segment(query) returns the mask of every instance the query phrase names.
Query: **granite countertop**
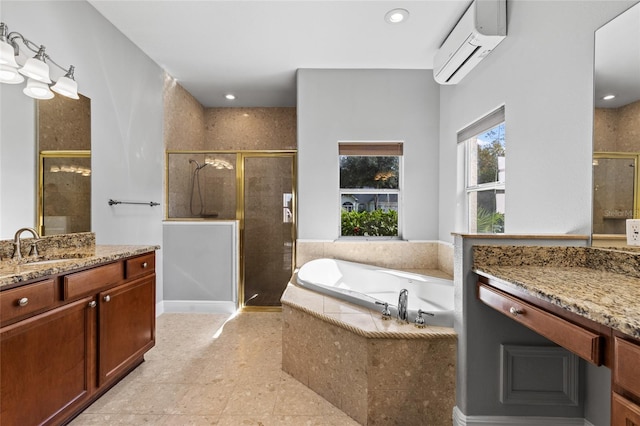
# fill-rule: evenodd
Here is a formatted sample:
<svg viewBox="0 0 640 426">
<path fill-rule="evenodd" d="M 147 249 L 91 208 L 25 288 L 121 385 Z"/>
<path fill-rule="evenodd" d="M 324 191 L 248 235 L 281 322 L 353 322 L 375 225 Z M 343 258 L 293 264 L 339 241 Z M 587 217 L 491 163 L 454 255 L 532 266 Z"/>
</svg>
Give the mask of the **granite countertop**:
<svg viewBox="0 0 640 426">
<path fill-rule="evenodd" d="M 640 270 L 637 266 L 640 261 L 638 253 L 575 247 L 529 247 L 475 246 L 474 251 L 474 264 L 473 269 L 477 274 L 500 280 L 505 285 L 593 321 L 636 338 L 640 338 Z"/>
<path fill-rule="evenodd" d="M 72 254 L 75 257 L 67 258 L 57 259 L 52 262 L 45 263 L 41 262 L 29 263 L 17 263 L 10 260 L 0 261 L 0 288 L 14 284 L 47 276 L 57 274 L 68 272 L 81 268 L 98 265 L 145 253 L 152 252 L 160 248 L 158 245 L 97 245 L 77 250 Z"/>
</svg>

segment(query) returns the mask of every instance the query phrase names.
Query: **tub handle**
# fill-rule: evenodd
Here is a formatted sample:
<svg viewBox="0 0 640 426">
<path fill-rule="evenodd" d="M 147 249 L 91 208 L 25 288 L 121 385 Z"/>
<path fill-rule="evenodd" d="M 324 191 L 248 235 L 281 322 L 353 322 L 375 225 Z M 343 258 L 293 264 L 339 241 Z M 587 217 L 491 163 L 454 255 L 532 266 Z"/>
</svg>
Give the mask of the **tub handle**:
<svg viewBox="0 0 640 426">
<path fill-rule="evenodd" d="M 377 301 L 375 303 L 380 305 L 384 305 L 382 312 L 381 318 L 384 320 L 390 320 L 391 318 L 391 313 L 389 309 L 389 303 Z"/>
<path fill-rule="evenodd" d="M 417 314 L 414 324 L 417 328 L 425 328 L 425 321 L 422 315 L 425 314 L 433 317 L 436 314 L 429 312 L 423 311 L 419 308 Z"/>
</svg>

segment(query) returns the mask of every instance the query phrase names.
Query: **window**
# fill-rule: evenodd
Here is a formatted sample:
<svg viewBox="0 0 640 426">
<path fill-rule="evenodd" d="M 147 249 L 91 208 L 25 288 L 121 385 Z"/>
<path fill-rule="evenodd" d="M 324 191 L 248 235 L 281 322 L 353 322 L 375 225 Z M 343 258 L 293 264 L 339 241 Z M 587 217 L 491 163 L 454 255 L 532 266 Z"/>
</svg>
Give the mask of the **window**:
<svg viewBox="0 0 640 426">
<path fill-rule="evenodd" d="M 505 119 L 504 106 L 495 111 L 458 133 L 458 142 L 465 144 L 466 186 L 469 233 L 503 233 L 505 216 L 505 158 L 506 154 L 505 139 Z"/>
<path fill-rule="evenodd" d="M 340 186 L 341 236 L 388 237 L 400 237 L 398 220 L 400 193 L 401 163 L 403 144 L 397 143 L 339 143 Z"/>
</svg>

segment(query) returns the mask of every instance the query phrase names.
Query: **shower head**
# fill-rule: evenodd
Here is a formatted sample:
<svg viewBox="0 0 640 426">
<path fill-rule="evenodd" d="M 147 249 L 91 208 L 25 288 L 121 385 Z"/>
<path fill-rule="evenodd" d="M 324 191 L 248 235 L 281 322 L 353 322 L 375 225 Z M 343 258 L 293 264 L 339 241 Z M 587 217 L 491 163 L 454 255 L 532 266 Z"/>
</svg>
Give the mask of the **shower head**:
<svg viewBox="0 0 640 426">
<path fill-rule="evenodd" d="M 207 166 L 209 164 L 205 162 L 204 164 L 200 165 L 197 161 L 193 159 L 190 159 L 188 160 L 190 164 L 193 163 L 195 163 L 196 167 L 195 169 L 196 171 L 201 169 Z"/>
</svg>

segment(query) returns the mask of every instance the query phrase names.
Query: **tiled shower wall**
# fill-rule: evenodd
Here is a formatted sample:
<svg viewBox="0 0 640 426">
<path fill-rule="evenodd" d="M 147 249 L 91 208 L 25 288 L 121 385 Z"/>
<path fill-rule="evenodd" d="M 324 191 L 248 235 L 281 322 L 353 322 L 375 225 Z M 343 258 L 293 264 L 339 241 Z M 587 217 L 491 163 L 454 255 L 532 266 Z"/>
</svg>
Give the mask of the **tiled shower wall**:
<svg viewBox="0 0 640 426">
<path fill-rule="evenodd" d="M 168 75 L 165 81 L 165 93 L 164 97 L 165 111 L 165 146 L 168 151 L 203 151 L 296 150 L 296 108 L 205 108 L 188 92 Z M 205 205 L 203 213 L 210 218 L 235 220 L 236 207 L 235 160 L 235 154 L 170 154 L 168 166 L 169 182 L 165 182 L 169 189 L 167 206 L 169 218 L 181 218 L 200 217 L 196 214 L 200 209 L 199 197 L 196 192 L 193 202 L 194 209 L 190 210 L 193 172 L 195 165 L 187 160 L 192 159 L 203 165 L 206 156 L 222 159 L 233 164 L 233 169 L 216 169 L 212 167 L 204 167 L 199 174 L 201 190 Z"/>
<path fill-rule="evenodd" d="M 606 166 L 606 160 L 600 159 L 600 168 L 594 168 L 594 183 L 597 192 L 594 192 L 593 233 L 598 234 L 617 234 L 624 233 L 624 219 L 633 215 L 628 211 L 632 208 L 630 196 L 634 191 L 633 169 L 620 166 Z M 594 152 L 624 153 L 637 154 L 638 138 L 640 134 L 640 101 L 635 102 L 618 108 L 595 108 L 594 117 Z M 624 162 L 631 165 L 634 161 L 631 159 Z M 618 164 L 622 164 L 624 160 L 615 160 Z"/>
<path fill-rule="evenodd" d="M 453 275 L 453 245 L 437 241 L 310 241 L 298 240 L 296 247 L 296 268 L 309 261 L 318 258 L 334 258 L 356 262 L 376 265 L 393 269 L 426 269 L 439 270 L 451 276 Z"/>
<path fill-rule="evenodd" d="M 295 150 L 297 145 L 296 120 L 296 108 L 291 107 L 275 108 L 205 108 L 188 92 L 168 75 L 165 81 L 164 103 L 165 107 L 164 128 L 166 150 L 198 151 L 203 150 Z"/>
<path fill-rule="evenodd" d="M 635 102 L 619 108 L 596 108 L 594 118 L 594 151 L 617 152 L 637 152 L 637 139 L 640 132 L 640 101 Z"/>
</svg>

